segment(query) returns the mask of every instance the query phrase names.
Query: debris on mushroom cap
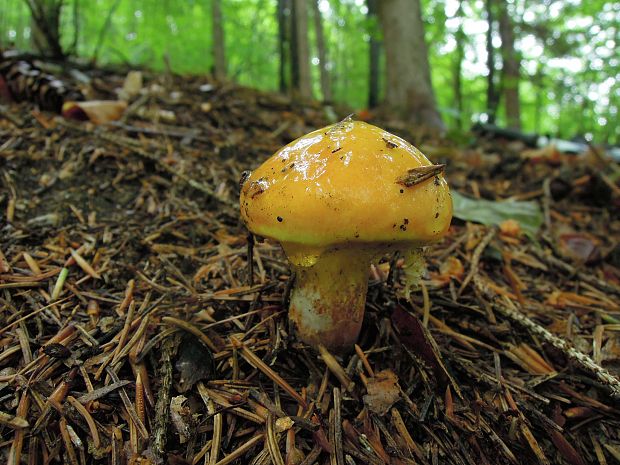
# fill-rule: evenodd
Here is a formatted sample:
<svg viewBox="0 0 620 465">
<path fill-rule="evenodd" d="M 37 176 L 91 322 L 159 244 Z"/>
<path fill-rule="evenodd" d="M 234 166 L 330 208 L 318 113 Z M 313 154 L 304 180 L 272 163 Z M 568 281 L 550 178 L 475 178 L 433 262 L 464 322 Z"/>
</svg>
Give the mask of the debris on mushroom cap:
<svg viewBox="0 0 620 465">
<path fill-rule="evenodd" d="M 316 248 L 317 253 L 333 244 L 364 243 L 406 243 L 416 247 L 440 239 L 449 227 L 452 211 L 450 193 L 442 173 L 443 165 L 434 165 L 418 150 L 406 141 L 375 126 L 347 119 L 340 123 L 309 133 L 282 148 L 246 178 L 241 189 L 241 215 L 249 229 L 254 233 L 280 241 L 294 262 L 294 243 Z"/>
</svg>

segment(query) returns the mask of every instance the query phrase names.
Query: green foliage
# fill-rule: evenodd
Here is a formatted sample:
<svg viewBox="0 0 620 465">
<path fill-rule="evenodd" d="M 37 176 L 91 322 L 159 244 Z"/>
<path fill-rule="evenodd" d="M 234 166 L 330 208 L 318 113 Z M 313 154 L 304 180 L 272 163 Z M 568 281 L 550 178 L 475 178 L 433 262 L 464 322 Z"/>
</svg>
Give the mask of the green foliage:
<svg viewBox="0 0 620 465">
<path fill-rule="evenodd" d="M 452 191 L 453 209 L 453 213 L 454 217 L 465 221 L 470 221 L 487 225 L 499 225 L 504 221 L 512 219 L 518 222 L 525 233 L 532 237 L 534 237 L 544 221 L 543 214 L 538 203 L 533 201 L 515 201 L 511 200 L 501 201 L 493 201 L 482 199 L 475 199 L 462 195 L 456 191 Z"/>
<path fill-rule="evenodd" d="M 30 44 L 30 13 L 25 2 L 14 0 L 2 0 L 0 8 L 0 48 L 8 46 L 12 44 L 19 49 L 28 49 Z"/>
<path fill-rule="evenodd" d="M 536 2 L 508 0 L 509 11 L 516 26 L 517 45 L 522 61 L 520 85 L 523 129 L 568 138 L 578 134 L 591 136 L 597 142 L 620 143 L 620 127 L 617 123 L 620 104 L 620 58 L 617 53 L 620 40 L 620 14 L 611 2 L 603 0 L 543 0 Z M 61 23 L 63 47 L 85 58 L 96 56 L 99 63 L 121 63 L 164 70 L 167 61 L 174 72 L 202 74 L 209 72 L 213 63 L 211 49 L 211 1 L 184 0 L 66 0 Z M 459 117 L 467 126 L 486 112 L 486 53 L 484 49 L 486 26 L 484 0 L 462 0 L 462 14 L 457 17 L 458 0 L 422 0 L 434 87 L 439 107 L 447 124 L 455 128 Z M 266 90 L 278 89 L 278 58 L 276 0 L 222 0 L 229 77 L 240 83 Z M 365 0 L 322 0 L 320 4 L 334 99 L 360 109 L 366 105 L 368 89 L 368 47 L 371 34 L 381 37 L 377 22 L 367 18 Z M 24 0 L 0 0 L 0 48 L 13 43 L 20 49 L 30 48 L 30 16 Z M 456 112 L 454 75 L 460 47 L 463 53 L 461 91 L 464 98 L 461 115 Z M 319 71 L 314 28 L 309 20 L 314 95 L 320 99 Z M 503 111 L 500 104 L 498 124 L 502 124 Z M 464 33 L 459 37 L 459 24 Z"/>
</svg>

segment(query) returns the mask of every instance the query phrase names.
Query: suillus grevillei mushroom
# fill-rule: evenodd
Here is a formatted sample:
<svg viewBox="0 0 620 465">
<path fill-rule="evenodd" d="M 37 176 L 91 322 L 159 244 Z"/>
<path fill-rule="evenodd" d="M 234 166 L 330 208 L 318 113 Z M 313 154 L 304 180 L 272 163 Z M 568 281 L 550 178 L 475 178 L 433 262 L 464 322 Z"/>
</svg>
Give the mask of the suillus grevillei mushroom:
<svg viewBox="0 0 620 465">
<path fill-rule="evenodd" d="M 280 243 L 295 272 L 295 279 L 290 297 L 289 320 L 299 339 L 315 347 L 321 344 L 331 351 L 341 353 L 353 349 L 363 322 L 370 262 L 398 250 L 405 259 L 403 267 L 408 286 L 417 282 L 424 268 L 421 250 L 426 246 L 439 240 L 449 228 L 452 215 L 452 203 L 448 186 L 442 174 L 444 165 L 434 165 L 416 148 L 401 138 L 372 125 L 347 118 L 341 122 L 312 132 L 286 145 L 242 180 L 240 199 L 241 216 L 249 230 L 256 235 L 276 240 Z"/>
</svg>

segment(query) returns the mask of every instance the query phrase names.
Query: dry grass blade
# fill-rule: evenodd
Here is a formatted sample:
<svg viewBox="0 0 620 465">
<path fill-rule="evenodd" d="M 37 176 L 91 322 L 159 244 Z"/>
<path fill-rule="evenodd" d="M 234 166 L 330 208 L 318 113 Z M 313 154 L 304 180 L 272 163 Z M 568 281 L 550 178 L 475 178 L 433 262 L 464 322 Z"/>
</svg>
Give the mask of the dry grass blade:
<svg viewBox="0 0 620 465">
<path fill-rule="evenodd" d="M 411 454 L 415 454 L 415 457 L 423 463 L 426 463 L 423 452 L 413 439 L 404 422 L 400 413 L 396 408 L 391 408 L 391 417 L 392 423 L 402 439 L 403 439 L 404 443 L 409 450 Z"/>
<path fill-rule="evenodd" d="M 594 435 L 591 432 L 589 435 L 592 443 L 594 447 L 594 451 L 597 459 L 599 463 L 599 465 L 607 465 L 607 461 L 603 452 L 601 445 Z"/>
<path fill-rule="evenodd" d="M 476 247 L 472 255 L 469 272 L 464 279 L 457 293 L 458 296 L 460 296 L 471 281 L 478 271 L 479 264 L 482 254 L 488 245 L 496 234 L 496 230 L 492 227 L 487 233 Z"/>
<path fill-rule="evenodd" d="M 301 465 L 311 465 L 315 463 L 323 450 L 320 445 L 316 444 L 315 444 L 313 448 L 303 461 L 298 464 Z"/>
<path fill-rule="evenodd" d="M 192 464 L 193 465 L 197 465 L 206 454 L 211 449 L 212 441 L 210 440 L 209 439 L 193 458 L 191 462 Z"/>
<path fill-rule="evenodd" d="M 555 372 L 554 368 L 549 365 L 542 357 L 526 344 L 523 343 L 518 346 L 514 346 L 503 353 L 510 358 L 516 363 L 524 367 L 524 369 L 530 373 L 540 375 L 553 375 Z"/>
<path fill-rule="evenodd" d="M 119 358 L 119 355 L 124 346 L 126 340 L 131 326 L 133 322 L 133 318 L 135 310 L 135 301 L 132 300 L 129 305 L 129 308 L 125 318 L 124 326 L 120 334 L 118 343 L 115 348 L 110 364 L 115 365 Z"/>
<path fill-rule="evenodd" d="M 25 327 L 22 327 L 15 330 L 18 337 L 19 344 L 22 352 L 22 357 L 25 364 L 31 363 L 32 359 L 32 352 L 27 332 L 26 333 Z"/>
<path fill-rule="evenodd" d="M 238 447 L 230 454 L 215 464 L 216 465 L 227 465 L 238 459 L 242 457 L 250 450 L 263 441 L 265 437 L 264 434 L 259 434 L 248 441 L 242 445 Z"/>
<path fill-rule="evenodd" d="M 77 398 L 77 401 L 83 404 L 94 401 L 107 395 L 112 392 L 125 386 L 132 383 L 128 380 L 119 380 L 119 381 L 95 390 Z"/>
<path fill-rule="evenodd" d="M 355 384 L 349 377 L 333 355 L 323 345 L 319 345 L 319 352 L 324 362 L 328 368 L 340 382 L 347 392 L 352 392 L 355 387 Z"/>
<path fill-rule="evenodd" d="M 616 461 L 620 462 L 620 447 L 611 445 L 609 444 L 603 444 L 603 445 L 608 452 Z"/>
<path fill-rule="evenodd" d="M 333 408 L 330 414 L 330 439 L 334 447 L 334 452 L 331 456 L 333 465 L 345 465 L 343 448 L 342 425 L 342 409 L 341 404 L 342 400 L 340 388 L 334 386 L 333 391 Z"/>
<path fill-rule="evenodd" d="M 116 309 L 116 312 L 119 317 L 123 317 L 125 315 L 125 311 L 134 299 L 134 295 L 133 297 L 135 286 L 135 281 L 132 279 L 127 282 L 124 298 Z"/>
<path fill-rule="evenodd" d="M 47 305 L 35 310 L 24 316 L 14 321 L 8 325 L 0 329 L 0 336 L 4 333 L 22 322 L 27 320 L 37 315 L 38 314 L 47 310 L 51 307 L 56 304 L 60 304 L 69 299 L 63 299 L 52 304 Z"/>
<path fill-rule="evenodd" d="M 358 356 L 362 362 L 363 365 L 367 372 L 370 377 L 374 377 L 375 375 L 374 371 L 372 368 L 366 355 L 359 345 L 355 343 L 355 351 Z"/>
<path fill-rule="evenodd" d="M 263 372 L 267 377 L 273 381 L 305 408 L 307 407 L 307 402 L 296 392 L 294 388 L 272 369 L 267 365 L 242 342 L 241 342 L 233 336 L 230 337 L 233 346 L 237 348 L 244 359 L 253 366 Z"/>
<path fill-rule="evenodd" d="M 279 446 L 275 428 L 275 418 L 271 412 L 268 415 L 266 426 L 267 424 L 266 438 L 267 446 L 269 451 L 269 455 L 274 465 L 285 465 Z"/>
<path fill-rule="evenodd" d="M 35 275 L 39 275 L 42 273 L 40 268 L 37 262 L 31 255 L 24 251 L 23 256 L 27 264 L 31 270 Z"/>
<path fill-rule="evenodd" d="M 224 407 L 226 411 L 260 425 L 264 424 L 266 419 L 266 412 L 264 417 L 239 407 L 235 407 L 222 396 L 219 396 L 214 392 L 206 388 L 202 382 L 199 382 L 197 386 L 200 395 L 205 402 L 211 397 L 219 406 Z"/>
<path fill-rule="evenodd" d="M 66 419 L 61 418 L 59 425 L 60 430 L 62 439 L 64 444 L 65 457 L 67 458 L 70 465 L 80 465 L 78 459 L 75 449 L 72 442 Z"/>
<path fill-rule="evenodd" d="M 144 424 L 140 419 L 125 390 L 121 387 L 119 391 L 120 396 L 126 410 L 137 429 L 142 439 L 149 440 L 149 435 Z M 114 371 L 110 368 L 106 368 L 107 373 L 113 381 L 113 382 L 117 383 L 120 381 L 118 377 Z"/>
<path fill-rule="evenodd" d="M 148 327 L 149 322 L 149 317 L 148 315 L 141 319 L 140 325 L 132 337 L 122 349 L 118 353 L 116 356 L 116 362 L 114 359 L 112 362 L 113 366 L 118 360 L 121 360 L 129 354 L 129 353 L 144 335 Z"/>
<path fill-rule="evenodd" d="M 0 424 L 4 425 L 12 429 L 17 430 L 26 428 L 30 427 L 28 421 L 24 418 L 12 415 L 0 411 Z"/>
<path fill-rule="evenodd" d="M 207 410 L 210 415 L 213 415 L 213 429 L 211 450 L 209 458 L 209 465 L 213 465 L 217 464 L 222 439 L 223 423 L 223 415 L 220 413 L 215 413 L 215 405 L 213 401 L 209 398 L 207 405 Z"/>
<path fill-rule="evenodd" d="M 81 414 L 87 424 L 93 440 L 94 447 L 98 448 L 101 446 L 101 442 L 98 430 L 94 420 L 86 408 L 76 399 L 72 396 L 67 396 L 67 402 Z"/>
<path fill-rule="evenodd" d="M 11 267 L 9 262 L 1 249 L 0 250 L 0 273 L 10 273 L 11 271 Z"/>
<path fill-rule="evenodd" d="M 430 321 L 436 329 L 443 333 L 452 337 L 461 345 L 465 348 L 474 352 L 476 352 L 476 346 L 492 351 L 496 350 L 493 347 L 472 337 L 464 335 L 454 330 L 442 321 L 429 313 L 427 313 L 425 308 L 421 309 L 415 308 L 417 313 L 424 317 L 428 315 L 428 321 Z M 426 326 L 423 321 L 423 326 Z"/>
<path fill-rule="evenodd" d="M 95 279 L 101 279 L 101 277 L 93 267 L 74 249 L 70 249 L 71 256 L 73 257 L 77 265 L 86 273 L 90 276 Z"/>
<path fill-rule="evenodd" d="M 171 324 L 188 332 L 194 335 L 208 347 L 214 352 L 218 352 L 217 348 L 210 338 L 205 334 L 198 328 L 192 324 L 183 320 L 172 317 L 167 316 L 162 318 L 162 321 L 166 323 Z"/>
<path fill-rule="evenodd" d="M 529 428 L 523 421 L 520 425 L 521 432 L 530 446 L 538 461 L 542 465 L 550 465 L 550 462 Z"/>
<path fill-rule="evenodd" d="M 112 427 L 111 452 L 110 457 L 112 465 L 119 465 L 123 464 L 122 459 L 123 445 L 121 429 L 116 426 Z"/>
<path fill-rule="evenodd" d="M 35 436 L 31 440 L 29 444 L 28 461 L 28 465 L 37 465 L 41 463 L 42 459 L 40 451 L 41 447 L 40 444 L 41 442 L 39 438 Z"/>
<path fill-rule="evenodd" d="M 8 289 L 27 288 L 31 288 L 42 287 L 43 285 L 42 283 L 35 281 L 23 281 L 23 282 L 1 283 L 0 284 L 0 289 Z"/>
</svg>

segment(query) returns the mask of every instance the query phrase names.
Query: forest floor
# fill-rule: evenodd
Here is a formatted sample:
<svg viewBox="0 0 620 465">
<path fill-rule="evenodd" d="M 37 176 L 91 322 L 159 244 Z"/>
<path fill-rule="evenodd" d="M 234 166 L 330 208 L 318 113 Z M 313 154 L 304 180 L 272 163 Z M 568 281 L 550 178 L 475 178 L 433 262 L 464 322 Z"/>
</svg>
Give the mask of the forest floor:
<svg viewBox="0 0 620 465">
<path fill-rule="evenodd" d="M 289 335 L 285 305 L 290 275 L 286 259 L 276 244 L 257 240 L 251 255 L 237 205 L 241 172 L 256 167 L 282 145 L 329 122 L 322 106 L 293 104 L 285 97 L 195 78 L 150 76 L 120 121 L 97 126 L 38 111 L 29 103 L 5 105 L 0 120 L 0 202 L 4 217 L 0 231 L 0 462 L 23 463 L 324 464 L 620 464 L 620 214 L 620 190 L 613 180 L 618 168 L 595 148 L 580 156 L 529 150 L 517 142 L 472 139 L 462 144 L 422 137 L 404 126 L 377 122 L 419 146 L 435 163 L 446 162 L 450 188 L 476 198 L 526 200 L 540 211 L 541 223 L 528 233 L 512 221 L 468 222 L 455 218 L 446 239 L 429 250 L 423 289 L 404 300 L 400 262 L 389 257 L 371 269 L 366 315 L 356 351 L 343 357 L 317 353 Z M 92 71 L 89 87 L 98 98 L 114 98 L 125 76 Z"/>
</svg>

